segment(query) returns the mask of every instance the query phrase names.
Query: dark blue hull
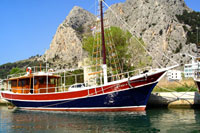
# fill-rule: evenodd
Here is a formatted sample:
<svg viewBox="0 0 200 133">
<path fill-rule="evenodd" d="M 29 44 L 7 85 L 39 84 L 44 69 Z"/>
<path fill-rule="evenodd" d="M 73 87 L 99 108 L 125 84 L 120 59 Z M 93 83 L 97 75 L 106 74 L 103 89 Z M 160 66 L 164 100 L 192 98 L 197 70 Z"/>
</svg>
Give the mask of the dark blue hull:
<svg viewBox="0 0 200 133">
<path fill-rule="evenodd" d="M 151 93 L 153 89 L 157 83 L 152 83 L 154 84 L 146 85 L 141 87 L 135 88 L 130 89 L 112 93 L 94 96 L 84 98 L 68 100 L 56 101 L 42 101 L 38 102 L 30 101 L 24 101 L 8 100 L 16 106 L 22 108 L 52 108 L 50 109 L 55 108 L 57 109 L 62 108 L 100 108 L 125 107 L 142 106 L 146 106 L 148 100 Z"/>
</svg>

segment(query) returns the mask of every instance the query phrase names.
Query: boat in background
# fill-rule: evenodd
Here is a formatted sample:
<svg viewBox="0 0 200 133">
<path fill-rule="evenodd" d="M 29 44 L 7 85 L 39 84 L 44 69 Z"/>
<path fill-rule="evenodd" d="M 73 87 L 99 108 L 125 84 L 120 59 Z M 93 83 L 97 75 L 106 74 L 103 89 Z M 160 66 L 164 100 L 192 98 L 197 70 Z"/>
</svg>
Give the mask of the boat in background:
<svg viewBox="0 0 200 133">
<path fill-rule="evenodd" d="M 198 38 L 197 39 L 197 45 L 196 43 L 197 51 L 197 56 L 187 55 L 192 58 L 192 64 L 190 64 L 191 68 L 191 69 L 187 71 L 190 71 L 193 73 L 189 73 L 193 75 L 193 79 L 196 85 L 199 92 L 200 94 L 200 44 L 198 44 Z M 198 37 L 198 35 L 196 36 Z"/>
<path fill-rule="evenodd" d="M 103 59 L 101 65 L 98 65 L 103 69 L 100 71 L 103 75 L 95 77 L 97 81 L 96 84 L 90 85 L 87 81 L 83 81 L 85 73 L 76 75 L 71 72 L 73 70 L 54 71 L 51 69 L 48 70 L 47 68 L 43 69 L 41 67 L 27 68 L 26 73 L 18 75 L 14 75 L 8 76 L 8 79 L 6 81 L 7 86 L 6 90 L 1 92 L 2 97 L 19 108 L 26 110 L 35 110 L 58 111 L 144 111 L 146 107 L 149 97 L 153 89 L 163 76 L 165 75 L 166 71 L 174 67 L 159 69 L 146 68 L 139 70 L 130 71 L 117 74 L 116 78 L 107 75 L 107 71 L 106 54 L 103 21 L 103 10 L 102 6 L 103 0 L 99 0 L 100 8 L 100 12 L 101 20 L 100 18 L 101 28 L 101 42 L 103 54 L 101 58 Z M 88 74 L 91 75 L 99 74 L 99 72 L 96 72 Z M 76 82 L 70 85 L 69 84 L 72 80 Z M 70 72 L 73 75 L 69 75 Z M 82 72 L 85 70 L 81 70 Z"/>
<path fill-rule="evenodd" d="M 200 57 L 196 57 L 195 59 L 196 63 L 195 61 L 196 68 L 195 66 L 196 69 L 194 71 L 194 78 L 193 78 L 195 83 L 197 87 L 199 92 L 200 92 L 200 68 L 199 70 L 200 66 Z"/>
</svg>

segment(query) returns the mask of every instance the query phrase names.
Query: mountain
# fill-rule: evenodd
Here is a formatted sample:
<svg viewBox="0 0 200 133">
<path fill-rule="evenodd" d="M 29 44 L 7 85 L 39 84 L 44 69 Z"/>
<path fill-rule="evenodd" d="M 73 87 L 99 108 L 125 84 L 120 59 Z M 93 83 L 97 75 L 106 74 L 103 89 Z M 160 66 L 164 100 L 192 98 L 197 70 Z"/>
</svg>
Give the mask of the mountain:
<svg viewBox="0 0 200 133">
<path fill-rule="evenodd" d="M 105 16 L 108 20 L 110 25 L 120 27 L 125 30 L 130 29 L 138 38 L 142 38 L 148 50 L 153 56 L 153 62 L 154 66 L 157 66 L 156 61 L 163 66 L 168 66 L 173 64 L 173 62 L 166 58 L 162 53 L 166 54 L 169 58 L 178 62 L 182 64 L 187 63 L 190 58 L 181 53 L 186 53 L 194 55 L 197 52 L 196 45 L 192 43 L 188 44 L 187 41 L 187 31 L 184 30 L 184 26 L 190 28 L 190 26 L 186 24 L 182 23 L 177 19 L 177 15 L 182 15 L 184 11 L 191 12 L 193 11 L 188 8 L 183 0 L 126 0 L 126 2 L 112 5 L 111 8 L 115 13 L 127 23 L 130 27 L 123 25 L 110 10 L 106 10 Z M 43 57 L 47 57 L 48 61 L 54 64 L 59 64 L 59 67 L 74 67 L 78 66 L 78 62 L 83 60 L 87 56 L 86 52 L 82 49 L 82 44 L 83 34 L 90 32 L 90 29 L 96 19 L 94 15 L 85 10 L 81 8 L 76 6 L 71 11 L 62 24 L 60 24 L 53 39 L 49 50 L 45 53 Z"/>
<path fill-rule="evenodd" d="M 196 40 L 196 26 L 200 27 L 200 13 L 189 9 L 183 0 L 127 0 L 123 3 L 119 3 L 115 4 L 110 7 L 115 13 L 114 15 L 111 10 L 106 10 L 105 16 L 111 26 L 116 26 L 126 30 L 129 29 L 136 36 L 145 43 L 145 47 L 150 53 L 153 57 L 152 61 L 154 66 L 158 66 L 158 64 L 163 66 L 167 66 L 172 65 L 173 62 L 166 58 L 162 53 L 166 54 L 169 58 L 176 61 L 181 64 L 189 63 L 187 62 L 190 61 L 190 57 L 185 56 L 185 52 L 187 54 L 196 55 L 197 51 L 196 45 L 194 40 Z M 91 33 L 91 27 L 93 27 L 97 17 L 91 13 L 81 7 L 75 6 L 71 11 L 63 22 L 59 25 L 48 50 L 47 50 L 43 56 L 36 59 L 43 63 L 47 60 L 50 65 L 59 68 L 67 68 L 78 67 L 83 60 L 88 56 L 86 51 L 83 50 L 82 45 L 83 40 L 84 36 Z M 135 60 L 136 53 L 140 53 L 134 47 L 130 46 L 129 50 L 134 62 Z M 129 26 L 117 20 L 121 17 Z M 145 56 L 141 55 L 139 56 L 145 58 Z M 119 17 L 117 19 L 115 14 Z M 15 64 L 10 66 L 16 66 Z"/>
<path fill-rule="evenodd" d="M 79 7 L 75 6 L 63 22 L 63 23 L 58 26 L 56 33 L 50 45 L 50 49 L 46 51 L 42 58 L 43 58 L 44 61 L 47 57 L 48 62 L 59 68 L 63 68 L 62 67 L 66 68 L 77 67 L 79 62 L 86 56 L 86 52 L 82 50 L 82 34 L 87 32 L 90 31 L 91 26 L 94 22 L 96 18 L 94 15 L 83 9 Z"/>
<path fill-rule="evenodd" d="M 131 28 L 131 30 L 137 37 L 141 38 L 147 44 L 147 48 L 154 57 L 154 61 L 157 60 L 162 66 L 173 65 L 162 53 L 164 53 L 171 59 L 176 61 L 181 64 L 186 63 L 189 58 L 184 55 L 179 53 L 184 53 L 195 54 L 196 50 L 195 44 L 187 44 L 187 31 L 184 30 L 184 26 L 189 27 L 189 26 L 179 22 L 176 15 L 182 15 L 184 11 L 191 12 L 192 10 L 188 8 L 183 0 L 128 0 L 124 3 L 115 4 L 111 6 L 111 9 L 127 23 L 130 27 L 130 28 L 120 23 L 110 10 L 106 13 L 107 18 L 109 18 L 109 24 L 121 27 L 124 29 Z M 155 62 L 154 63 L 156 66 Z"/>
<path fill-rule="evenodd" d="M 21 71 L 25 72 L 27 67 L 32 66 L 40 66 L 40 65 L 44 66 L 46 64 L 43 61 L 39 60 L 41 57 L 40 55 L 35 55 L 37 56 L 33 56 L 28 59 L 23 60 L 12 63 L 8 63 L 1 65 L 0 66 L 0 79 L 6 79 L 7 77 L 7 75 L 9 75 L 11 70 L 14 68 L 20 68 Z"/>
</svg>

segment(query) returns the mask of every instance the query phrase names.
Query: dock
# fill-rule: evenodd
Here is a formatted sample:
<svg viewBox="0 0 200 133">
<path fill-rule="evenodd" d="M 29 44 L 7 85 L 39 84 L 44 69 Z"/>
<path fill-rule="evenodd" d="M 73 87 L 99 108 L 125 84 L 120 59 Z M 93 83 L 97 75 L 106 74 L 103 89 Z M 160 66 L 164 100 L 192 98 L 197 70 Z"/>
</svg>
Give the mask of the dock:
<svg viewBox="0 0 200 133">
<path fill-rule="evenodd" d="M 149 99 L 147 106 L 149 108 L 161 107 L 174 108 L 200 108 L 200 96 L 199 92 L 154 92 L 156 93 L 152 93 Z"/>
<path fill-rule="evenodd" d="M 0 106 L 7 106 L 8 104 L 8 102 L 0 98 Z"/>
</svg>

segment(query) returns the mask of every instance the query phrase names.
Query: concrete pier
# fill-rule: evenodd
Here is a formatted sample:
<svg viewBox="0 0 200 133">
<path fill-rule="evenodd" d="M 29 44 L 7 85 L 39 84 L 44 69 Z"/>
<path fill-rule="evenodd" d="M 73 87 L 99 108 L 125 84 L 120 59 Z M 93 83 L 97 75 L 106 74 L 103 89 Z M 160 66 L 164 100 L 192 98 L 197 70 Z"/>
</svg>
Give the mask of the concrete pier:
<svg viewBox="0 0 200 133">
<path fill-rule="evenodd" d="M 8 105 L 8 102 L 2 99 L 0 99 L 0 106 L 4 106 Z"/>
<path fill-rule="evenodd" d="M 200 108 L 200 96 L 199 92 L 154 92 L 156 93 L 152 93 L 148 102 L 147 106 L 148 108 L 159 107 L 177 108 Z"/>
</svg>

